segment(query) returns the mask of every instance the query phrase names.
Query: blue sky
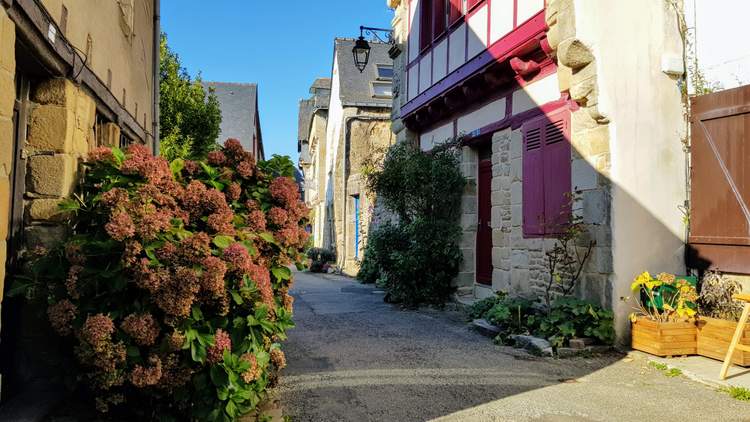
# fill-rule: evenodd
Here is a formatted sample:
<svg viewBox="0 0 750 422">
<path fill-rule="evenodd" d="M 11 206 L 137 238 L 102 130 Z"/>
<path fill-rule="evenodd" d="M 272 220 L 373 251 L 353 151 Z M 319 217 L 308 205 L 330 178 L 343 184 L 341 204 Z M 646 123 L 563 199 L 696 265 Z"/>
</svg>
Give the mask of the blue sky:
<svg viewBox="0 0 750 422">
<path fill-rule="evenodd" d="M 170 46 L 180 57 L 183 64 L 193 76 L 200 71 L 204 80 L 228 82 L 254 82 L 259 84 L 260 102 L 260 114 L 266 158 L 273 154 L 290 155 L 296 163 L 297 118 L 298 101 L 307 96 L 310 85 L 317 76 L 331 76 L 333 38 L 359 36 L 359 25 L 389 28 L 392 15 L 384 0 L 279 0 L 271 1 L 249 0 L 162 0 L 162 30 L 167 33 Z"/>
</svg>

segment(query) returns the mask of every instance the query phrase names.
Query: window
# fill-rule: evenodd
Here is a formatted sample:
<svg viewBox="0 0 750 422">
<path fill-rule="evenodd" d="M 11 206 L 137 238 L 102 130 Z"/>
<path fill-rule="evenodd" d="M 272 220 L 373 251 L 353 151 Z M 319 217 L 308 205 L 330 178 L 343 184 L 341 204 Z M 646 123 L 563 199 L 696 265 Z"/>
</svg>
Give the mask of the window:
<svg viewBox="0 0 750 422">
<path fill-rule="evenodd" d="M 392 80 L 393 76 L 393 66 L 391 65 L 377 65 L 378 77 L 379 80 Z"/>
<path fill-rule="evenodd" d="M 392 97 L 392 84 L 389 82 L 372 82 L 372 95 L 375 97 L 382 97 L 387 98 Z"/>
<path fill-rule="evenodd" d="M 420 13 L 420 41 L 419 45 L 420 51 L 431 45 L 432 39 L 433 0 L 421 0 L 420 5 L 421 10 Z"/>
<path fill-rule="evenodd" d="M 449 0 L 450 4 L 449 17 L 450 25 L 456 22 L 463 16 L 464 12 L 464 0 Z"/>
<path fill-rule="evenodd" d="M 523 221 L 524 235 L 532 237 L 559 234 L 570 218 L 571 170 L 571 148 L 569 140 L 570 126 L 570 111 L 566 109 L 526 122 L 523 126 Z"/>
<path fill-rule="evenodd" d="M 447 21 L 448 17 L 447 12 L 447 0 L 433 0 L 432 10 L 433 14 L 432 19 L 433 29 L 432 33 L 433 39 L 435 39 L 442 35 L 445 31 L 447 27 Z"/>
</svg>

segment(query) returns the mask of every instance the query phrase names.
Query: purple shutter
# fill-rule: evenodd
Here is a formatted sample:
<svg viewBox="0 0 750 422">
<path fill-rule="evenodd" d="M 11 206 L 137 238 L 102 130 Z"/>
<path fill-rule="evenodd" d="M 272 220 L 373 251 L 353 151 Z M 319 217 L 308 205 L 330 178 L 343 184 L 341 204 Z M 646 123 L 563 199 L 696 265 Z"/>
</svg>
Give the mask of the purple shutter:
<svg viewBox="0 0 750 422">
<path fill-rule="evenodd" d="M 560 234 L 570 219 L 571 167 L 570 123 L 569 119 L 570 113 L 568 109 L 549 115 L 543 125 L 544 131 L 544 196 L 545 234 Z"/>
<path fill-rule="evenodd" d="M 522 159 L 523 171 L 522 178 L 523 200 L 522 204 L 523 212 L 523 230 L 525 236 L 539 236 L 544 234 L 544 199 L 543 156 L 543 124 L 546 120 L 535 119 L 523 125 L 523 155 Z"/>
</svg>

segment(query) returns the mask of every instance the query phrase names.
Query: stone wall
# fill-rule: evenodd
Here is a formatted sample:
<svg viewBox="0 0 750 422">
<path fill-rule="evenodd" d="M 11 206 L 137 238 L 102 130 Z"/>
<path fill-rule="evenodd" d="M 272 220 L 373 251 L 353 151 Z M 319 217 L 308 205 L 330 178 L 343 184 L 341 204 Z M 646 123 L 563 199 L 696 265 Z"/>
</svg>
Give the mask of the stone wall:
<svg viewBox="0 0 750 422">
<path fill-rule="evenodd" d="M 13 123 L 12 119 L 15 96 L 14 76 L 15 70 L 15 24 L 8 18 L 4 9 L 0 7 L 0 299 L 4 290 L 5 270 L 5 264 L 7 256 L 7 242 L 9 234 L 9 230 L 11 199 L 11 174 L 14 164 L 13 141 L 14 143 Z"/>
<path fill-rule="evenodd" d="M 93 129 L 96 109 L 95 102 L 82 89 L 66 79 L 59 78 L 45 81 L 34 88 L 31 99 L 32 104 L 29 116 L 29 129 L 24 152 L 27 157 L 25 205 L 25 234 L 27 246 L 31 248 L 39 246 L 47 247 L 62 239 L 67 229 L 65 225 L 61 225 L 57 207 L 61 200 L 70 197 L 76 189 L 79 181 L 79 165 L 81 161 L 96 142 Z M 111 128 L 106 132 L 112 132 Z"/>
</svg>

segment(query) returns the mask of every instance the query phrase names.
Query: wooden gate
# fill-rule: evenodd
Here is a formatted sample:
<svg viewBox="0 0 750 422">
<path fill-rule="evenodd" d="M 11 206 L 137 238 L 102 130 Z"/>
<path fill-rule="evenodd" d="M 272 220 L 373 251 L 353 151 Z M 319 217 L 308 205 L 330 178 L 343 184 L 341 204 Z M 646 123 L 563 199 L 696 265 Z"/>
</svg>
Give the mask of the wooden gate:
<svg viewBox="0 0 750 422">
<path fill-rule="evenodd" d="M 750 85 L 739 88 L 693 98 L 691 122 L 692 139 L 691 156 L 691 193 L 689 249 L 688 265 L 702 270 L 711 269 L 735 273 L 750 274 Z"/>
</svg>

